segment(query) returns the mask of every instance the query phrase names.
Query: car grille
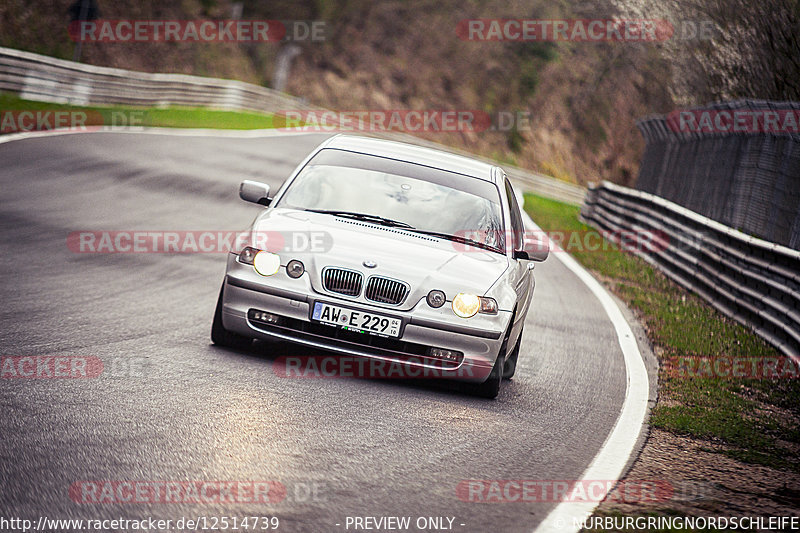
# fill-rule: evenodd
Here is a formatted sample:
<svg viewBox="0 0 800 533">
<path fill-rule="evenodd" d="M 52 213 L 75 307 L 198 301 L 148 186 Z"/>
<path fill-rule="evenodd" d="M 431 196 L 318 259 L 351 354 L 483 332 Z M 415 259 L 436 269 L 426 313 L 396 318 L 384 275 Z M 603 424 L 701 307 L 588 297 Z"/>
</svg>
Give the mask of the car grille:
<svg viewBox="0 0 800 533">
<path fill-rule="evenodd" d="M 363 275 L 354 271 L 336 268 L 326 268 L 323 272 L 323 284 L 325 289 L 331 292 L 337 293 L 349 296 L 357 296 L 360 294 L 363 281 Z"/>
<path fill-rule="evenodd" d="M 402 282 L 378 276 L 373 276 L 369 278 L 365 293 L 366 299 L 377 302 L 395 305 L 401 303 L 405 298 L 408 292 L 408 286 Z"/>
</svg>

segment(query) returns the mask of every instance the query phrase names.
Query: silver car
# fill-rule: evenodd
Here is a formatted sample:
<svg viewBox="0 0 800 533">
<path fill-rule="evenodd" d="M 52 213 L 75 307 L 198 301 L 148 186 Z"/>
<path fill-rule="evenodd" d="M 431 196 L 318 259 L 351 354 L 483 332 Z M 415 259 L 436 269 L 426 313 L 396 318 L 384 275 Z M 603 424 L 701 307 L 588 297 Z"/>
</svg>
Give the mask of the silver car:
<svg viewBox="0 0 800 533">
<path fill-rule="evenodd" d="M 394 365 L 408 371 L 407 375 L 457 379 L 458 386 L 482 397 L 496 398 L 502 379 L 514 376 L 523 328 L 534 288 L 533 265 L 548 258 L 547 243 L 526 238 L 520 208 L 511 185 L 501 167 L 428 148 L 370 138 L 340 135 L 324 141 L 298 166 L 272 198 L 267 185 L 249 180 L 240 184 L 240 198 L 266 206 L 253 222 L 245 242 L 228 256 L 227 269 L 213 320 L 212 341 L 218 345 L 243 349 L 254 339 L 280 340 Z"/>
</svg>

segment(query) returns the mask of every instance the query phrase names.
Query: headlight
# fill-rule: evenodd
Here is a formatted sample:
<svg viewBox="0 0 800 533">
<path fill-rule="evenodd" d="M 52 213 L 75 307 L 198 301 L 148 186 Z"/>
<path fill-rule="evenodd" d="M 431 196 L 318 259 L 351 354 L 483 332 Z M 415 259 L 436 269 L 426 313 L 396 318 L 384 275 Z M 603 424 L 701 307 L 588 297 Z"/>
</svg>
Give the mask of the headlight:
<svg viewBox="0 0 800 533">
<path fill-rule="evenodd" d="M 255 271 L 261 275 L 266 276 L 271 276 L 278 272 L 280 265 L 280 257 L 276 254 L 265 251 L 260 251 L 254 256 L 253 263 Z"/>
<path fill-rule="evenodd" d="M 487 297 L 479 297 L 475 295 L 466 293 L 459 293 L 454 299 L 452 304 L 454 313 L 458 316 L 464 318 L 470 318 L 479 312 L 485 314 L 497 314 L 498 310 L 498 306 L 495 299 Z"/>
<path fill-rule="evenodd" d="M 453 299 L 452 306 L 453 310 L 456 315 L 463 318 L 468 318 L 473 316 L 480 310 L 481 304 L 480 298 L 476 295 L 464 293 L 460 293 Z"/>
<path fill-rule="evenodd" d="M 444 292 L 440 290 L 431 290 L 427 296 L 426 300 L 429 306 L 433 308 L 439 308 L 443 306 L 446 301 L 446 296 Z"/>
<path fill-rule="evenodd" d="M 301 261 L 297 260 L 290 260 L 286 267 L 286 271 L 288 276 L 295 279 L 301 277 L 304 272 L 305 272 L 304 265 Z"/>
</svg>

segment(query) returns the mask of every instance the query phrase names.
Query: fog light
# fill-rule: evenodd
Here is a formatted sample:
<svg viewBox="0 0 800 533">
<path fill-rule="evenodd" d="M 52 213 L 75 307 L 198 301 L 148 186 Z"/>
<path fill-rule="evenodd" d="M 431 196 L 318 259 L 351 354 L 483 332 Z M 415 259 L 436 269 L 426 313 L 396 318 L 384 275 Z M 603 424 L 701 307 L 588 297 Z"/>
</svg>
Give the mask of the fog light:
<svg viewBox="0 0 800 533">
<path fill-rule="evenodd" d="M 253 320 L 269 324 L 278 324 L 280 321 L 280 316 L 276 315 L 266 312 L 254 310 L 251 310 L 249 314 L 251 320 Z"/>
<path fill-rule="evenodd" d="M 295 279 L 301 277 L 305 271 L 304 265 L 301 261 L 297 260 L 291 260 L 286 267 L 286 271 L 288 276 Z"/>
<path fill-rule="evenodd" d="M 253 260 L 253 264 L 256 272 L 264 276 L 270 276 L 276 274 L 280 267 L 280 257 L 276 254 L 265 251 L 259 251 L 255 256 Z"/>
<path fill-rule="evenodd" d="M 430 348 L 428 351 L 428 356 L 445 361 L 452 362 L 460 362 L 463 356 L 462 352 L 455 351 L 441 348 Z"/>
<path fill-rule="evenodd" d="M 444 292 L 440 290 L 433 290 L 429 292 L 426 298 L 428 305 L 434 308 L 439 308 L 443 306 L 446 301 L 446 296 Z"/>
</svg>

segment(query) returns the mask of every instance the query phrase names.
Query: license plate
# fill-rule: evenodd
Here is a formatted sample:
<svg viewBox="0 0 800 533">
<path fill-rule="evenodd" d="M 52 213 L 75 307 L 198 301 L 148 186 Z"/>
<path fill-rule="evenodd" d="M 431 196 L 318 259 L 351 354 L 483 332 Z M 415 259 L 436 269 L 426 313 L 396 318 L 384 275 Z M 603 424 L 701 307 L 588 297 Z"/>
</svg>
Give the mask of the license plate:
<svg viewBox="0 0 800 533">
<path fill-rule="evenodd" d="M 345 308 L 321 302 L 315 302 L 312 319 L 325 324 L 334 325 L 350 331 L 393 337 L 400 337 L 401 319 L 378 314 Z"/>
</svg>

